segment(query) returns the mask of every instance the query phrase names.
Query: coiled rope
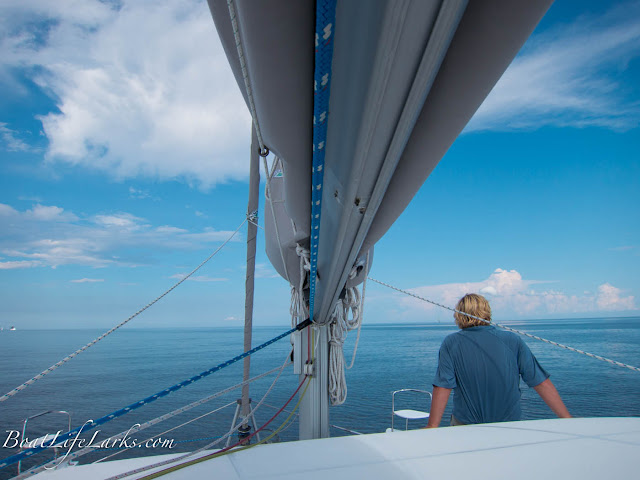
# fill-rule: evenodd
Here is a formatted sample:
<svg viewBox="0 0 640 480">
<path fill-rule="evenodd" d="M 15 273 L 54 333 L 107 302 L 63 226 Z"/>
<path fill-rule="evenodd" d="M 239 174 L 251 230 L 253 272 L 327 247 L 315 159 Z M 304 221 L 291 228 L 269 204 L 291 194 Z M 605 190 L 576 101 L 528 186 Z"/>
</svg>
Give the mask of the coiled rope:
<svg viewBox="0 0 640 480">
<path fill-rule="evenodd" d="M 363 286 L 363 293 L 362 297 L 356 287 L 345 288 L 344 297 L 336 302 L 330 318 L 329 331 L 330 356 L 329 361 L 329 397 L 332 405 L 339 405 L 345 403 L 347 396 L 347 388 L 345 370 L 353 367 L 357 350 L 363 317 L 364 297 L 366 286 L 366 274 Z M 343 348 L 348 332 L 357 328 L 358 333 L 350 366 L 346 366 Z M 354 266 L 349 274 L 349 280 L 354 279 L 363 267 L 368 274 L 369 253 L 367 253 L 364 268 L 361 260 Z"/>
<path fill-rule="evenodd" d="M 0 397 L 0 403 L 15 395 L 20 391 L 26 388 L 72 359 L 115 331 L 122 327 L 156 303 L 188 279 L 217 254 L 238 232 L 247 221 L 246 218 L 236 229 L 218 248 L 187 275 L 155 299 L 123 321 L 87 344 L 35 376 Z"/>
<path fill-rule="evenodd" d="M 399 292 L 444 309 L 470 317 L 488 324 L 491 324 L 503 329 L 537 340 L 553 345 L 560 348 L 584 355 L 588 357 L 603 361 L 613 365 L 629 369 L 636 372 L 640 372 L 640 368 L 585 351 L 566 345 L 512 328 L 505 325 L 490 322 L 485 319 L 478 317 L 469 314 L 438 303 L 422 297 L 413 293 L 398 288 L 370 277 L 369 280 Z"/>
</svg>

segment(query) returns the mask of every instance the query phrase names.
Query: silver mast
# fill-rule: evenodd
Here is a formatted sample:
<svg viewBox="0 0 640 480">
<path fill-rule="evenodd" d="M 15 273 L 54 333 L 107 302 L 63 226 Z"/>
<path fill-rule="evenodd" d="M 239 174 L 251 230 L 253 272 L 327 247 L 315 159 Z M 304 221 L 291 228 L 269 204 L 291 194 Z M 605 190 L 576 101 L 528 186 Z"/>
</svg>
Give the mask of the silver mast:
<svg viewBox="0 0 640 480">
<path fill-rule="evenodd" d="M 300 381 L 304 378 L 304 367 L 309 359 L 308 351 L 315 351 L 315 356 L 311 369 L 313 373 L 306 393 L 300 405 L 299 426 L 299 440 L 329 437 L 329 398 L 328 385 L 329 379 L 328 375 L 329 363 L 328 324 L 316 327 L 309 327 L 301 332 L 301 347 L 303 370 Z M 317 345 L 309 345 L 309 340 Z M 308 334 L 313 330 L 313 335 Z"/>
<path fill-rule="evenodd" d="M 254 294 L 254 283 L 256 248 L 257 227 L 253 222 L 257 222 L 257 214 L 259 203 L 259 185 L 260 181 L 259 162 L 259 146 L 256 134 L 255 128 L 252 128 L 252 135 L 250 163 L 249 197 L 247 211 L 248 225 L 247 232 L 247 240 L 245 294 L 244 352 L 252 349 L 252 325 Z M 244 420 L 242 429 L 248 433 L 248 418 L 250 411 L 249 383 L 242 386 L 241 405 L 241 415 Z M 245 357 L 243 367 L 243 381 L 247 381 L 250 377 L 250 357 Z"/>
</svg>

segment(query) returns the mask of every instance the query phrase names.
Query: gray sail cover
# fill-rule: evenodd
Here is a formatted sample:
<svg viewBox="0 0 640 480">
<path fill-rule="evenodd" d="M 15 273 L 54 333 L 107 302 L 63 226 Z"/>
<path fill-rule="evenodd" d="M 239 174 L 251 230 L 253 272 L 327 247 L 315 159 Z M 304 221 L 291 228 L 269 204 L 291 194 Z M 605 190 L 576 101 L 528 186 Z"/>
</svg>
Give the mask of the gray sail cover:
<svg viewBox="0 0 640 480">
<path fill-rule="evenodd" d="M 353 265 L 369 251 L 399 216 L 497 82 L 551 4 L 550 0 L 449 0 L 337 0 L 333 64 L 319 246 L 316 321 L 326 322 L 330 307 L 344 288 Z M 267 254 L 279 273 L 286 277 L 279 250 L 282 246 L 292 283 L 299 281 L 299 265 L 294 244 L 308 244 L 310 224 L 315 6 L 314 0 L 234 0 L 236 12 L 260 129 L 266 146 L 283 161 L 283 178 L 274 179 L 273 193 L 279 200 L 275 219 L 266 207 Z M 220 39 L 245 101 L 247 97 L 226 0 L 208 0 Z M 275 223 L 279 225 L 282 245 L 276 244 Z"/>
</svg>

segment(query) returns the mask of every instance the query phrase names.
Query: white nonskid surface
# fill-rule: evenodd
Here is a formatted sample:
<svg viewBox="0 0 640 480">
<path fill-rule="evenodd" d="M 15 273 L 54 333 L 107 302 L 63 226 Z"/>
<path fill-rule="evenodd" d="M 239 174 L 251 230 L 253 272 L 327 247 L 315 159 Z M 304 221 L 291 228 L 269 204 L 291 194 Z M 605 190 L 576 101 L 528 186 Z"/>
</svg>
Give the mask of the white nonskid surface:
<svg viewBox="0 0 640 480">
<path fill-rule="evenodd" d="M 233 480 L 262 479 L 328 479 L 333 480 L 361 478 L 372 479 L 402 478 L 415 479 L 423 478 L 469 479 L 560 479 L 603 480 L 637 478 L 640 467 L 640 418 L 596 418 L 592 419 L 544 420 L 454 427 L 334 438 L 265 445 L 210 460 L 169 474 L 161 478 L 170 480 L 226 479 Z M 115 473 L 138 467 L 131 462 L 151 462 L 148 458 L 69 468 L 36 477 L 48 480 L 87 478 L 105 478 Z"/>
</svg>

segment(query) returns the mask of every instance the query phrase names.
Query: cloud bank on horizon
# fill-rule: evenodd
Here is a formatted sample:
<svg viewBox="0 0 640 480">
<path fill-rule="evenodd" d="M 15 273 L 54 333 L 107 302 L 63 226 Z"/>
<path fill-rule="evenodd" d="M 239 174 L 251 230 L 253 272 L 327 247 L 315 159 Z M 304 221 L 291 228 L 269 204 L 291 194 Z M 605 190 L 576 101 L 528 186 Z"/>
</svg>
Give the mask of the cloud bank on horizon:
<svg viewBox="0 0 640 480">
<path fill-rule="evenodd" d="M 461 297 L 468 293 L 478 293 L 484 295 L 490 302 L 494 318 L 498 319 L 513 314 L 519 317 L 530 317 L 534 315 L 553 316 L 584 313 L 633 311 L 638 309 L 633 295 L 626 295 L 623 290 L 605 282 L 598 286 L 595 292 L 586 291 L 579 295 L 565 293 L 555 289 L 546 289 L 538 290 L 533 286 L 554 283 L 554 281 L 525 280 L 518 271 L 498 268 L 487 279 L 477 282 L 466 282 L 414 287 L 408 291 L 417 295 L 453 308 Z M 440 308 L 412 297 L 398 294 L 393 297 L 402 305 L 404 317 L 416 318 L 422 313 L 430 314 Z"/>
</svg>

